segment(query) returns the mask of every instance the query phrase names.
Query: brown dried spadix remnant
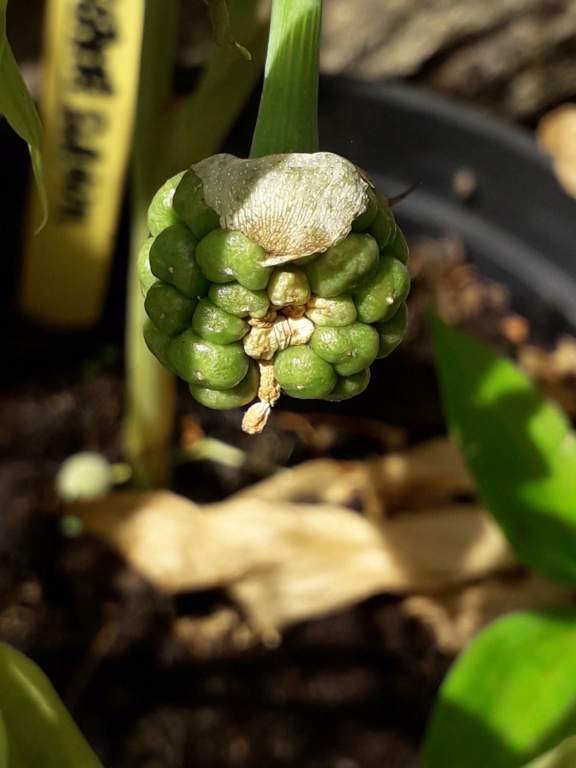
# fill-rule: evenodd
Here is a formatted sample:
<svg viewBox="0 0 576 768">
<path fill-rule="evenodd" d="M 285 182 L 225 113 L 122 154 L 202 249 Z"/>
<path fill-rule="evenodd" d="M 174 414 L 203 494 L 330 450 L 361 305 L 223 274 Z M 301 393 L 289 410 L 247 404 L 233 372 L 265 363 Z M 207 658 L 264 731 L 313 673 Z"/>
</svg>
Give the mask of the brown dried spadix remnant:
<svg viewBox="0 0 576 768">
<path fill-rule="evenodd" d="M 220 410 L 252 404 L 244 418 L 243 428 L 252 434 L 262 430 L 280 392 L 301 399 L 345 400 L 363 392 L 370 379 L 369 367 L 375 359 L 387 356 L 403 338 L 407 320 L 405 301 L 409 287 L 407 245 L 386 202 L 363 173 L 348 161 L 333 154 L 287 154 L 244 160 L 223 153 L 206 159 L 165 183 L 152 202 L 149 215 L 151 237 L 142 248 L 139 269 L 148 320 L 143 331 L 149 348 L 167 368 L 188 382 L 193 396 L 201 405 Z"/>
</svg>

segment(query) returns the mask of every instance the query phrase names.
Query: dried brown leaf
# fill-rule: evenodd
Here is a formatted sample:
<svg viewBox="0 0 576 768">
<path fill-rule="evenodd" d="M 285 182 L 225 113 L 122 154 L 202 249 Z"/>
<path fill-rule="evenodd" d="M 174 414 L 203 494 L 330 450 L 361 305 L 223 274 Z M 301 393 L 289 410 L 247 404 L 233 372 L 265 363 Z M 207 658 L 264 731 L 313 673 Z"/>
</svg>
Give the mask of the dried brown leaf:
<svg viewBox="0 0 576 768">
<path fill-rule="evenodd" d="M 576 197 L 576 104 L 569 103 L 560 106 L 546 114 L 540 121 L 537 128 L 537 137 L 541 149 L 552 157 L 554 171 L 559 182 L 569 195 Z"/>
<path fill-rule="evenodd" d="M 477 583 L 462 585 L 457 589 L 434 595 L 416 595 L 408 597 L 403 603 L 403 611 L 420 620 L 432 631 L 440 650 L 453 655 L 463 649 L 484 626 L 503 615 L 516 610 L 537 610 L 552 605 L 574 605 L 575 591 L 528 571 L 524 571 L 513 576 L 494 576 Z"/>
<path fill-rule="evenodd" d="M 144 494 L 116 494 L 100 501 L 71 505 L 67 512 L 80 518 L 87 530 L 101 536 L 120 552 L 135 569 L 159 589 L 169 593 L 222 587 L 240 604 L 251 623 L 262 635 L 271 637 L 285 626 L 342 609 L 381 591 L 402 594 L 423 589 L 436 589 L 468 579 L 477 578 L 509 566 L 515 562 L 498 528 L 482 509 L 465 506 L 442 509 L 424 514 L 415 512 L 398 515 L 376 527 L 363 517 L 335 504 L 298 504 L 242 495 L 223 503 L 202 507 L 168 492 Z"/>
</svg>

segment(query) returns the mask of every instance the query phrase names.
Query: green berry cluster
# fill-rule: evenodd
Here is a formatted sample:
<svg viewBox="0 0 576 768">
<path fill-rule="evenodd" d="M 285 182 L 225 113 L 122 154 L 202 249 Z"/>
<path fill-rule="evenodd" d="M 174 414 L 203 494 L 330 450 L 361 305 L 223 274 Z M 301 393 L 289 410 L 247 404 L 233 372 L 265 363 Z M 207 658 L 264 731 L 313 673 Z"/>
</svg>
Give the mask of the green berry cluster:
<svg viewBox="0 0 576 768">
<path fill-rule="evenodd" d="M 295 398 L 341 401 L 361 393 L 368 385 L 372 361 L 388 356 L 403 338 L 407 322 L 406 299 L 409 290 L 408 247 L 385 199 L 370 185 L 367 190 L 367 204 L 346 237 L 323 252 L 275 265 L 266 265 L 266 250 L 240 232 L 221 228 L 219 215 L 206 204 L 202 181 L 192 168 L 168 180 L 153 198 L 147 218 L 151 236 L 141 248 L 138 267 L 147 316 L 143 334 L 149 348 L 165 367 L 189 383 L 191 394 L 200 404 L 217 410 L 241 407 L 259 398 L 273 405 L 281 391 Z"/>
</svg>

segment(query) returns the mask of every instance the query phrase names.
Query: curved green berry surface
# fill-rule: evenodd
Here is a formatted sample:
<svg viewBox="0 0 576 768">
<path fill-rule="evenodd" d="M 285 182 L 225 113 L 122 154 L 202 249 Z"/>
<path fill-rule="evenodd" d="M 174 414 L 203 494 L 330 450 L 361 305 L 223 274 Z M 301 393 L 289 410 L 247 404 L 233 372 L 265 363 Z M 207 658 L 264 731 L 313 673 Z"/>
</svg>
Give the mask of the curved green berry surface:
<svg viewBox="0 0 576 768">
<path fill-rule="evenodd" d="M 150 249 L 149 256 L 151 271 L 157 278 L 174 286 L 184 294 L 192 298 L 196 298 L 207 293 L 209 286 L 209 282 L 204 276 L 196 260 L 195 255 L 197 240 L 186 226 L 177 223 L 166 228 L 156 237 Z"/>
<path fill-rule="evenodd" d="M 384 254 L 380 259 L 378 270 L 372 281 L 353 295 L 359 321 L 365 323 L 372 323 L 384 321 L 392 317 L 408 295 L 410 287 L 410 280 L 408 271 L 405 265 L 397 259 Z"/>
<path fill-rule="evenodd" d="M 333 365 L 336 372 L 342 376 L 349 376 L 359 372 L 368 367 L 375 360 L 379 346 L 379 339 L 377 331 L 371 326 L 363 323 L 356 322 L 348 326 L 316 328 L 310 340 L 310 346 L 320 357 Z"/>
<path fill-rule="evenodd" d="M 252 291 L 246 288 L 239 283 L 235 281 L 231 283 L 221 284 L 212 284 L 207 295 L 214 304 L 229 313 L 241 318 L 249 316 L 256 318 L 261 318 L 265 316 L 269 309 L 270 303 L 266 290 Z"/>
<path fill-rule="evenodd" d="M 173 205 L 174 211 L 187 225 L 198 239 L 205 237 L 209 232 L 218 228 L 220 223 L 218 214 L 207 205 L 204 198 L 202 181 L 191 169 L 183 174 L 173 196 Z"/>
<path fill-rule="evenodd" d="M 273 267 L 266 267 L 261 264 L 267 256 L 264 249 L 254 243 L 242 233 L 235 231 L 218 229 L 210 233 L 200 241 L 196 249 L 196 258 L 204 275 L 210 282 L 221 283 L 236 281 L 250 290 L 256 291 L 266 289 Z"/>
<path fill-rule="evenodd" d="M 357 232 L 363 232 L 370 226 L 375 219 L 378 209 L 378 199 L 374 190 L 369 187 L 367 191 L 368 200 L 366 210 L 352 222 L 352 231 Z"/>
<path fill-rule="evenodd" d="M 143 244 L 138 254 L 137 261 L 137 267 L 138 277 L 142 293 L 144 297 L 149 289 L 157 280 L 156 276 L 151 272 L 150 260 L 149 256 L 152 245 L 155 239 L 154 237 L 149 237 Z"/>
<path fill-rule="evenodd" d="M 293 304 L 300 305 L 305 304 L 311 297 L 311 292 L 309 283 L 305 272 L 291 264 L 281 267 L 277 267 L 273 269 L 267 287 L 267 292 L 271 303 L 276 306 L 281 307 Z"/>
<path fill-rule="evenodd" d="M 199 302 L 192 320 L 192 328 L 196 334 L 206 340 L 221 344 L 229 344 L 241 340 L 249 330 L 248 323 L 218 307 L 212 303 L 209 298 L 202 298 Z"/>
<path fill-rule="evenodd" d="M 342 293 L 350 293 L 361 288 L 373 278 L 377 271 L 379 260 L 379 250 L 375 239 L 367 234 L 351 233 L 342 241 L 321 254 L 317 259 L 303 268 L 308 278 L 312 292 L 324 298 L 334 297 Z"/>
<path fill-rule="evenodd" d="M 408 322 L 408 312 L 406 304 L 403 303 L 392 318 L 385 322 L 375 324 L 374 326 L 379 336 L 379 347 L 376 359 L 381 359 L 386 357 L 398 347 L 405 335 Z"/>
<path fill-rule="evenodd" d="M 317 296 L 313 296 L 307 304 L 306 315 L 317 327 L 331 326 L 342 326 L 349 325 L 357 319 L 357 309 L 351 296 L 347 294 L 342 294 L 331 298 L 325 298 Z"/>
<path fill-rule="evenodd" d="M 177 373 L 173 367 L 169 355 L 169 348 L 173 337 L 163 334 L 149 318 L 145 319 L 143 327 L 143 336 L 146 344 L 151 353 L 154 355 L 163 366 L 173 373 Z"/>
<path fill-rule="evenodd" d="M 300 399 L 321 399 L 331 392 L 337 381 L 337 376 L 333 367 L 313 351 L 309 345 L 288 347 L 276 353 L 274 365 L 275 376 L 283 391 L 290 396 Z"/>
<path fill-rule="evenodd" d="M 147 221 L 149 230 L 152 235 L 158 235 L 163 229 L 174 224 L 180 223 L 180 218 L 173 207 L 173 200 L 175 191 L 185 172 L 180 172 L 166 181 L 155 195 L 149 207 L 148 212 Z"/>
<path fill-rule="evenodd" d="M 239 342 L 223 345 L 208 341 L 197 335 L 191 328 L 172 340 L 168 349 L 168 359 L 173 370 L 182 378 L 190 384 L 220 390 L 229 389 L 239 384 L 246 374 L 249 366 L 249 358 L 245 355 L 243 345 Z"/>
<path fill-rule="evenodd" d="M 354 397 L 362 393 L 368 386 L 370 379 L 370 369 L 366 368 L 350 376 L 339 376 L 336 384 L 334 388 L 324 399 L 333 402 L 340 402 Z"/>
<path fill-rule="evenodd" d="M 366 230 L 376 241 L 380 250 L 386 247 L 394 238 L 397 228 L 393 214 L 385 199 L 380 198 L 377 212 L 374 218 Z"/>
<path fill-rule="evenodd" d="M 409 249 L 405 237 L 400 229 L 397 227 L 393 240 L 388 244 L 384 250 L 383 255 L 394 257 L 399 261 L 406 265 L 409 259 Z"/>
<path fill-rule="evenodd" d="M 173 286 L 158 279 L 148 290 L 145 300 L 145 310 L 148 316 L 160 331 L 167 336 L 174 336 L 183 332 L 190 326 L 198 301 L 184 295 Z"/>
<path fill-rule="evenodd" d="M 241 407 L 250 403 L 256 398 L 259 385 L 259 372 L 256 363 L 250 361 L 249 367 L 245 376 L 240 383 L 229 389 L 225 390 L 217 390 L 206 387 L 202 387 L 191 384 L 189 388 L 192 395 L 198 403 L 206 407 L 217 410 L 228 410 Z"/>
</svg>

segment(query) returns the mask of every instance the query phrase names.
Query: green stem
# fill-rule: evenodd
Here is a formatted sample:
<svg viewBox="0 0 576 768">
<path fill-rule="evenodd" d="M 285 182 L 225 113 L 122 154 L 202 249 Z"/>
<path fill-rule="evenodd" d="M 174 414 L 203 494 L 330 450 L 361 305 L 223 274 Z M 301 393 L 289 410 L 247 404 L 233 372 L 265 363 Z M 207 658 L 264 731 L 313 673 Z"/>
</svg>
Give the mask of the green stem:
<svg viewBox="0 0 576 768">
<path fill-rule="evenodd" d="M 293 152 L 314 152 L 318 150 L 317 104 L 322 0 L 273 0 L 273 5 L 264 84 L 250 156 L 259 157 L 271 154 Z"/>
<path fill-rule="evenodd" d="M 268 12 L 266 0 L 231 0 L 230 18 L 235 34 L 252 52 L 252 62 L 245 62 L 238 52 L 216 46 L 197 89 L 179 108 L 172 99 L 172 79 L 177 3 L 173 0 L 147 0 L 138 110 L 135 131 L 132 170 L 132 224 L 127 303 L 125 408 L 124 427 L 124 454 L 133 471 L 133 484 L 140 488 L 169 487 L 171 470 L 171 442 L 173 433 L 175 406 L 175 380 L 148 351 L 142 337 L 142 327 L 145 317 L 137 270 L 137 258 L 140 247 L 148 235 L 147 209 L 153 195 L 166 179 L 203 158 L 217 151 L 261 73 L 264 59 Z"/>
<path fill-rule="evenodd" d="M 152 195 L 165 179 L 162 173 L 162 139 L 160 129 L 162 118 L 171 99 L 173 59 L 178 4 L 173 0 L 147 0 L 144 30 L 139 96 L 133 148 L 131 217 L 132 221 L 127 297 L 126 338 L 125 342 L 126 360 L 124 426 L 124 455 L 132 468 L 134 485 L 140 488 L 165 487 L 170 485 L 171 465 L 170 452 L 175 402 L 175 388 L 173 376 L 165 370 L 146 348 L 142 335 L 142 328 L 145 316 L 137 269 L 137 258 L 140 247 L 148 235 L 147 210 Z"/>
</svg>

